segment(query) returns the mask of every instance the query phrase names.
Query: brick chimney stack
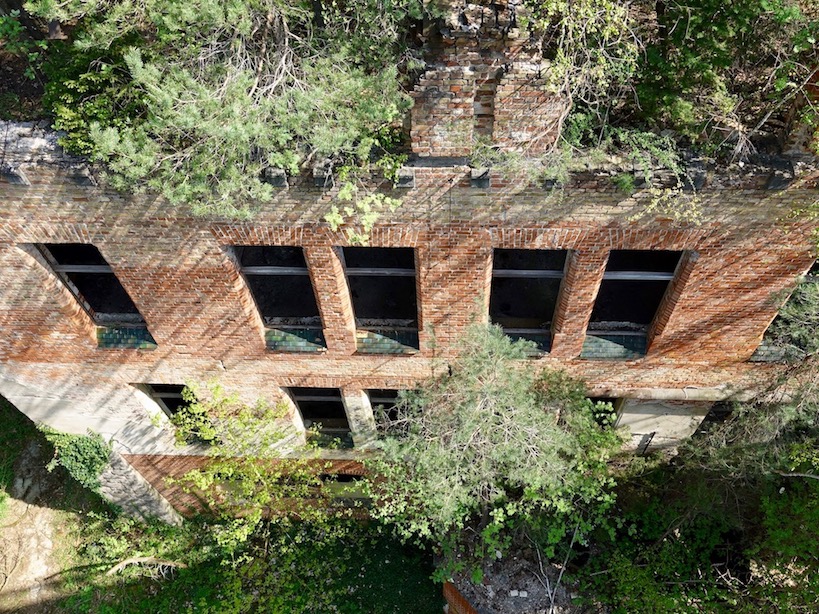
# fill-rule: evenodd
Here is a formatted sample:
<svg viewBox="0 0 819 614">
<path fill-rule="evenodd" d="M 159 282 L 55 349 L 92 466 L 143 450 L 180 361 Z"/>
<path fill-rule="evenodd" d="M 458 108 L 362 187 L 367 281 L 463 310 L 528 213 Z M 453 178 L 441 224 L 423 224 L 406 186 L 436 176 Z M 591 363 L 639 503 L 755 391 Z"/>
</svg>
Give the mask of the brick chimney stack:
<svg viewBox="0 0 819 614">
<path fill-rule="evenodd" d="M 477 0 L 476 2 L 459 4 L 446 1 L 444 18 L 428 27 L 427 35 L 436 54 L 413 92 L 415 102 L 412 112 L 412 150 L 421 157 L 467 157 L 478 140 L 493 144 L 502 150 L 537 155 L 549 149 L 558 137 L 561 118 L 568 102 L 549 88 L 547 80 L 549 65 L 543 60 L 538 46 L 531 42 L 526 31 L 519 28 L 519 20 L 524 9 L 511 0 Z"/>
</svg>

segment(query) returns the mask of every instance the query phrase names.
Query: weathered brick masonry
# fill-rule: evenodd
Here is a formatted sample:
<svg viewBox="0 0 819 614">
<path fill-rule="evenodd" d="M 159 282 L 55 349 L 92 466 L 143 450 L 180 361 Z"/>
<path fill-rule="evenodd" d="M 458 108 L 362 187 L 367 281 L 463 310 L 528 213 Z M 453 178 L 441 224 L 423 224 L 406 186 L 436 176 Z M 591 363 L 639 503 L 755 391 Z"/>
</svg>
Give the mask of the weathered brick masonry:
<svg viewBox="0 0 819 614">
<path fill-rule="evenodd" d="M 27 170 L 31 185 L 0 184 L 0 271 L 0 392 L 30 416 L 66 431 L 84 432 L 88 427 L 114 440 L 120 452 L 131 455 L 176 454 L 169 432 L 151 424 L 151 406 L 133 384 L 203 382 L 214 378 L 246 398 L 286 399 L 286 387 L 339 387 L 346 399 L 362 399 L 364 390 L 406 388 L 433 372 L 437 359 L 454 355 L 458 340 L 473 321 L 487 321 L 493 248 L 562 249 L 571 250 L 554 324 L 552 351 L 526 363 L 530 369 L 559 366 L 587 381 L 594 396 L 710 402 L 756 388 L 777 366 L 747 363 L 792 284 L 814 261 L 811 224 L 789 214 L 817 199 L 816 177 L 804 177 L 786 190 L 770 191 L 757 185 L 764 177 L 734 178 L 740 185 L 708 187 L 701 192 L 705 221 L 700 225 L 686 225 L 663 219 L 628 221 L 645 195 L 623 198 L 604 178 L 582 177 L 558 192 L 523 186 L 471 188 L 468 167 L 429 168 L 417 163 L 415 188 L 395 192 L 405 203 L 373 231 L 371 246 L 415 248 L 420 337 L 419 351 L 409 355 L 362 355 L 356 352 L 356 325 L 338 248 L 347 244 L 346 231 L 333 232 L 321 221 L 334 193 L 295 179 L 250 223 L 189 218 L 153 196 L 127 197 L 93 186 L 81 186 L 58 164 L 42 163 Z M 653 323 L 646 357 L 627 361 L 579 360 L 587 324 L 611 249 L 682 250 L 686 255 Z M 229 250 L 232 245 L 303 245 L 323 324 L 327 350 L 308 354 L 272 352 L 265 347 L 263 323 Z M 158 347 L 154 350 L 98 348 L 94 323 L 32 246 L 46 243 L 91 243 L 100 250 L 140 310 Z M 356 444 L 367 444 L 372 415 L 350 419 Z"/>
</svg>

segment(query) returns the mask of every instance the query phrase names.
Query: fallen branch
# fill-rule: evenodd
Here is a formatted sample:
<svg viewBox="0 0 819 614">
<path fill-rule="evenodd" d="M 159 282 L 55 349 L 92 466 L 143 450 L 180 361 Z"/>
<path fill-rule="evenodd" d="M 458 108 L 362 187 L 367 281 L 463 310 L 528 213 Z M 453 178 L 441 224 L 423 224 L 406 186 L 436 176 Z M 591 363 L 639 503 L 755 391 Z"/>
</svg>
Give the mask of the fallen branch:
<svg viewBox="0 0 819 614">
<path fill-rule="evenodd" d="M 777 473 L 781 476 L 786 477 L 799 477 L 803 478 L 819 480 L 819 475 L 807 473 L 791 472 L 782 472 L 778 471 Z"/>
<path fill-rule="evenodd" d="M 114 575 L 130 565 L 148 565 L 160 567 L 187 568 L 186 564 L 179 562 L 158 559 L 153 557 L 131 557 L 120 562 L 106 572 L 106 576 Z"/>
</svg>

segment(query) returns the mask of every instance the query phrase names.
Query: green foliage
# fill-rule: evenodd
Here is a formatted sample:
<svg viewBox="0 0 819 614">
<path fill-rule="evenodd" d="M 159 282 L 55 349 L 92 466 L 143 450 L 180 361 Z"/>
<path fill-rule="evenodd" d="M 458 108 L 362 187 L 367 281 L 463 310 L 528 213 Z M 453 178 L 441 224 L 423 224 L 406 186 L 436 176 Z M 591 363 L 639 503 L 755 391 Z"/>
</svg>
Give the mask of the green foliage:
<svg viewBox="0 0 819 614">
<path fill-rule="evenodd" d="M 756 127 L 745 122 L 764 121 L 762 108 L 772 106 L 766 95 L 775 101 L 790 98 L 802 89 L 805 79 L 816 66 L 817 50 L 815 43 L 819 21 L 802 12 L 799 0 L 740 0 L 728 4 L 720 0 L 700 0 L 685 2 L 673 0 L 661 3 L 662 10 L 658 9 L 656 35 L 642 34 L 646 47 L 636 81 L 636 91 L 642 116 L 654 124 L 673 128 L 696 143 L 710 143 L 717 148 L 731 143 L 735 155 L 747 153 L 749 133 Z"/>
<path fill-rule="evenodd" d="M 33 40 L 28 34 L 25 28 L 20 22 L 20 10 L 14 9 L 5 15 L 0 15 L 0 49 L 12 55 L 25 58 L 27 65 L 23 72 L 27 79 L 34 80 L 37 76 L 37 72 L 43 57 L 44 52 L 48 50 L 48 42 L 44 40 Z"/>
<path fill-rule="evenodd" d="M 621 527 L 612 535 L 597 534 L 591 560 L 580 573 L 582 589 L 617 612 L 779 611 L 812 612 L 819 590 L 815 576 L 819 566 L 814 546 L 819 526 L 819 491 L 814 481 L 782 482 L 780 478 L 740 481 L 690 465 L 685 454 L 672 465 L 667 464 L 619 487 L 616 514 L 621 519 Z"/>
<path fill-rule="evenodd" d="M 636 183 L 633 175 L 629 173 L 619 173 L 612 178 L 612 181 L 619 191 L 628 196 L 629 196 L 636 191 Z"/>
<path fill-rule="evenodd" d="M 194 493 L 203 504 L 203 511 L 221 522 L 211 533 L 224 557 L 235 557 L 236 565 L 246 560 L 244 552 L 248 541 L 272 530 L 288 530 L 298 521 L 328 532 L 335 522 L 351 517 L 355 510 L 339 497 L 345 494 L 345 488 L 333 490 L 327 485 L 333 482 L 330 462 L 320 460 L 315 444 L 304 445 L 287 418 L 287 408 L 283 405 L 271 406 L 261 399 L 251 406 L 240 401 L 236 395 L 227 394 L 217 383 L 185 389 L 182 394 L 188 402 L 173 418 L 179 443 L 199 442 L 208 445 L 208 460 L 203 466 L 171 481 L 180 485 L 187 492 Z"/>
<path fill-rule="evenodd" d="M 273 0 L 225 3 L 214 0 L 147 1 L 138 5 L 74 0 L 58 5 L 48 0 L 38 0 L 30 5 L 41 16 L 80 20 L 82 26 L 71 54 L 97 56 L 79 72 L 67 67 L 67 78 L 54 79 L 50 95 L 58 124 L 69 130 L 65 145 L 108 164 L 113 185 L 128 190 L 154 189 L 174 203 L 190 205 L 195 213 L 248 217 L 253 208 L 271 200 L 274 190 L 262 181 L 262 169 L 273 166 L 295 173 L 301 165 L 326 158 L 367 162 L 377 135 L 406 112 L 410 99 L 399 90 L 397 66 L 411 61 L 406 44 L 406 23 L 424 14 L 420 0 L 400 0 L 386 9 L 376 0 L 357 0 L 346 4 L 318 3 L 312 7 Z"/>
<path fill-rule="evenodd" d="M 347 523 L 330 529 L 303 523 L 286 528 L 276 528 L 245 543 L 245 557 L 239 564 L 227 564 L 212 536 L 219 526 L 195 521 L 179 527 L 92 515 L 81 525 L 79 564 L 67 572 L 69 585 L 76 594 L 60 603 L 63 612 L 208 612 L 212 613 L 260 611 L 285 614 L 323 612 L 358 614 L 385 612 L 423 614 L 441 611 L 440 588 L 430 582 L 431 561 L 385 536 L 378 526 Z M 144 556 L 187 565 L 183 568 L 131 565 L 113 577 L 101 573 L 130 556 Z"/>
<path fill-rule="evenodd" d="M 52 471 L 59 466 L 63 467 L 78 483 L 92 491 L 97 491 L 100 486 L 99 477 L 108 464 L 111 451 L 111 446 L 97 433 L 90 432 L 86 435 L 75 435 L 60 432 L 41 424 L 40 430 L 54 448 L 54 457 L 46 466 L 47 470 Z"/>
<path fill-rule="evenodd" d="M 54 116 L 54 128 L 66 132 L 59 143 L 68 150 L 83 155 L 92 155 L 97 149 L 88 129 L 92 125 L 111 126 L 121 131 L 142 119 L 147 112 L 143 93 L 137 89 L 130 77 L 122 55 L 128 45 L 137 42 L 132 38 L 117 42 L 103 51 L 76 50 L 64 42 L 54 42 L 48 58 L 42 69 L 47 79 L 43 104 Z"/>
<path fill-rule="evenodd" d="M 627 6 L 611 0 L 527 0 L 523 3 L 530 11 L 529 23 L 524 23 L 539 38 L 545 55 L 551 62 L 548 78 L 553 89 L 578 101 L 583 101 L 596 109 L 605 105 L 605 95 L 626 83 L 636 70 L 639 50 L 638 42 L 633 33 L 634 20 Z"/>
<path fill-rule="evenodd" d="M 11 488 L 14 480 L 14 464 L 19 454 L 23 449 L 27 439 L 35 430 L 32 424 L 4 398 L 0 396 L 0 423 L 4 424 L 0 432 L 0 521 L 2 520 L 8 503 L 8 492 Z"/>
<path fill-rule="evenodd" d="M 400 397 L 397 419 L 388 424 L 383 457 L 370 464 L 378 476 L 373 483 L 373 515 L 394 524 L 402 538 L 435 541 L 452 554 L 468 548 L 475 557 L 505 547 L 511 528 L 551 523 L 545 548 L 553 547 L 578 525 L 582 535 L 602 521 L 605 511 L 612 503 L 607 460 L 622 440 L 609 428 L 602 428 L 594 419 L 606 408 L 596 407 L 585 397 L 582 385 L 559 373 L 548 372 L 539 377 L 516 362 L 525 358 L 530 345 L 522 341 L 513 342 L 497 327 L 475 327 L 464 341 L 457 359 L 449 365 L 449 370 Z M 464 540 L 473 530 L 478 537 Z"/>
<path fill-rule="evenodd" d="M 777 318 L 769 329 L 768 336 L 771 343 L 778 347 L 784 348 L 786 358 L 792 361 L 802 360 L 808 355 L 816 354 L 819 350 L 819 299 L 819 283 L 806 281 L 797 285 L 793 292 L 780 311 Z"/>
</svg>

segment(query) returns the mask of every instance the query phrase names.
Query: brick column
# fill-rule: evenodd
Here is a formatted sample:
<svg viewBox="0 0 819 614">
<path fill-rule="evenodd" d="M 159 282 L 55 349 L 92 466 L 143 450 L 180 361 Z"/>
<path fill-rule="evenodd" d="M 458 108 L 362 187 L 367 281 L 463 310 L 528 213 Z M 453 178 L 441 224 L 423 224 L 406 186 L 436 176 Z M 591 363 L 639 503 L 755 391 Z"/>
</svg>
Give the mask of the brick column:
<svg viewBox="0 0 819 614">
<path fill-rule="evenodd" d="M 411 137 L 413 152 L 421 156 L 468 156 L 472 149 L 474 121 L 475 76 L 470 66 L 446 66 L 427 71 L 421 78 L 413 93 L 415 101 L 411 111 L 412 122 Z"/>
<path fill-rule="evenodd" d="M 516 62 L 510 72 L 503 76 L 497 88 L 494 104 L 494 142 L 505 151 L 524 151 L 532 155 L 541 154 L 549 150 L 559 135 L 560 127 L 567 105 L 567 100 L 549 92 L 549 87 L 545 78 L 541 76 L 544 69 L 539 60 L 528 62 Z"/>
<path fill-rule="evenodd" d="M 690 278 L 699 256 L 696 252 L 686 251 L 682 256 L 675 277 L 671 282 L 658 308 L 657 312 L 648 332 L 647 355 L 654 347 L 662 344 L 662 336 L 674 310 L 679 301 L 684 289 Z"/>
<path fill-rule="evenodd" d="M 607 248 L 590 251 L 586 250 L 570 252 L 560 295 L 554 319 L 552 348 L 551 355 L 560 358 L 576 358 L 581 352 L 587 328 L 607 263 L 609 250 Z"/>
<path fill-rule="evenodd" d="M 418 246 L 416 259 L 420 317 L 419 326 L 421 350 L 428 350 L 433 339 L 438 352 L 450 353 L 451 349 L 464 334 L 467 327 L 474 323 L 484 323 L 488 321 L 488 309 L 491 278 L 491 259 L 492 251 L 488 234 L 476 230 L 467 236 L 443 234 L 431 239 L 428 245 Z"/>
<path fill-rule="evenodd" d="M 351 299 L 342 264 L 338 254 L 333 247 L 328 246 L 304 247 L 304 252 L 310 272 L 311 278 L 323 324 L 329 354 L 348 355 L 354 354 L 356 350 L 355 321 Z"/>
</svg>

